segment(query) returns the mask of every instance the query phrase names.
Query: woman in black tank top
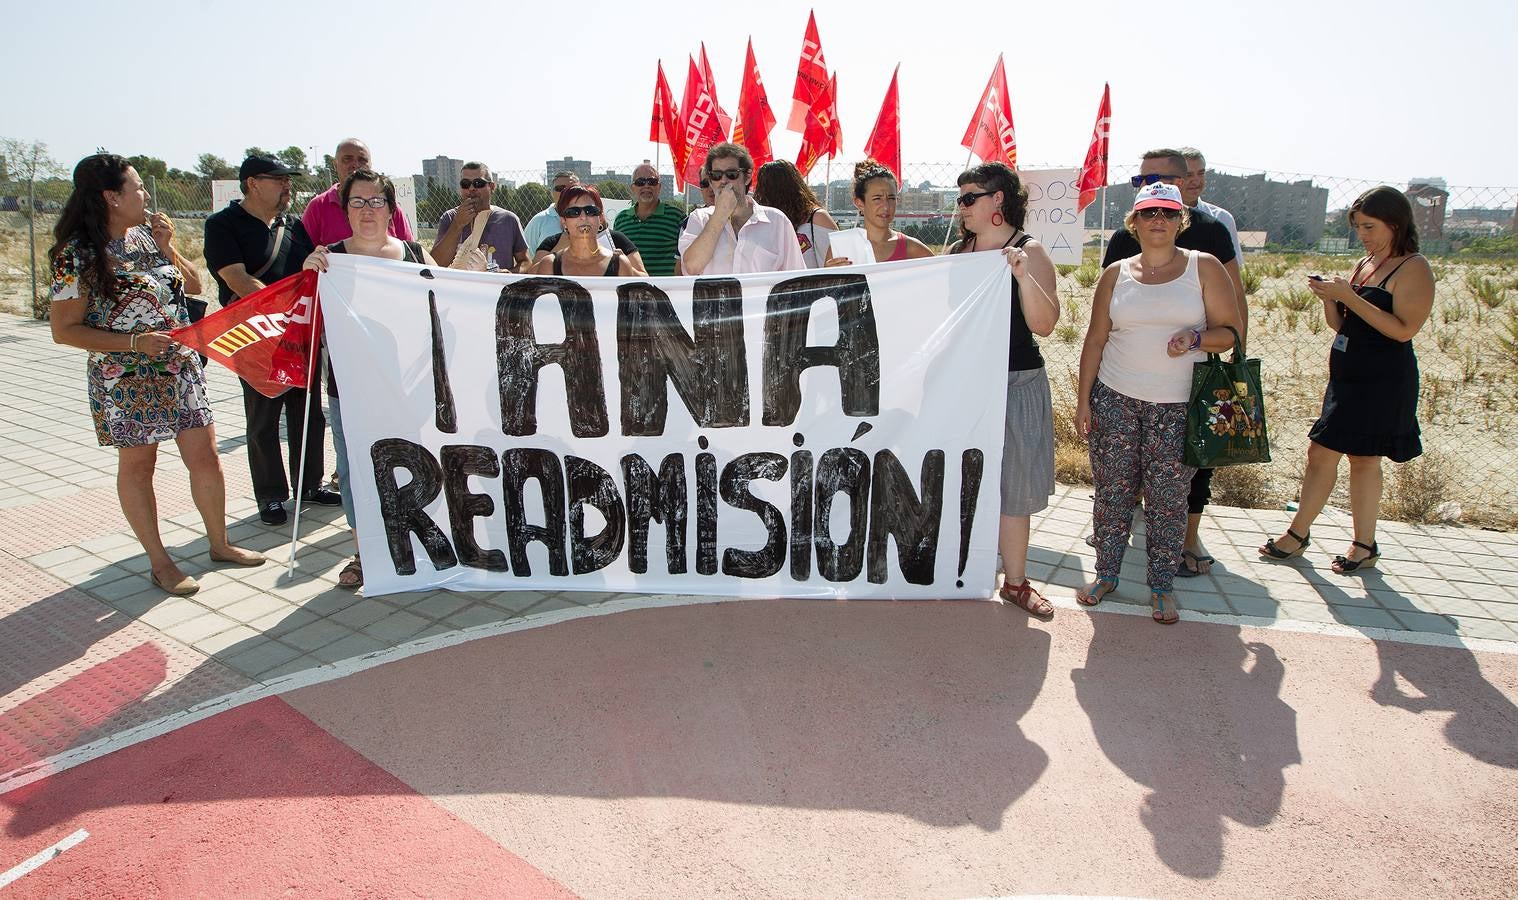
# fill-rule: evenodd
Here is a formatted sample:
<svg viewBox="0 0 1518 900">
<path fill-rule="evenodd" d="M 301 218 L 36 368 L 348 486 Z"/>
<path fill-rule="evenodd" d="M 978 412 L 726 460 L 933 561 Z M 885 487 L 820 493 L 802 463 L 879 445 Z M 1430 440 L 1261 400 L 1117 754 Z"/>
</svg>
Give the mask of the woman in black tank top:
<svg viewBox="0 0 1518 900">
<path fill-rule="evenodd" d="M 1013 170 L 999 163 L 986 163 L 968 170 L 959 176 L 959 203 L 966 235 L 950 252 L 998 252 L 1004 254 L 1013 272 L 1011 291 L 1011 327 L 1007 388 L 1007 407 L 1001 481 L 1001 514 L 998 543 L 1005 579 L 999 593 L 1002 599 L 1038 616 L 1051 616 L 1054 608 L 1026 579 L 1026 561 L 1032 514 L 1046 508 L 1054 487 L 1054 466 L 1052 400 L 1043 361 L 1033 334 L 1048 336 L 1060 319 L 1055 268 L 1046 250 L 1023 231 L 1028 193 Z"/>
<path fill-rule="evenodd" d="M 568 243 L 568 250 L 543 256 L 529 270 L 530 274 L 546 274 L 588 277 L 617 275 L 623 271 L 626 258 L 620 251 L 612 251 L 600 245 L 597 238 L 604 214 L 604 203 L 595 187 L 576 185 L 565 188 L 560 194 L 556 204 L 563 232 Z"/>
<path fill-rule="evenodd" d="M 388 228 L 395 209 L 395 189 L 387 177 L 365 169 L 354 171 L 342 184 L 340 197 L 353 233 L 349 238 L 329 246 L 318 247 L 305 261 L 304 268 L 325 272 L 328 267 L 328 256 L 332 253 L 346 253 L 436 266 L 436 262 L 418 242 L 401 240 L 389 234 Z M 329 421 L 336 455 L 337 479 L 344 513 L 355 542 L 356 553 L 339 574 L 338 587 L 355 590 L 364 583 L 358 550 L 345 434 L 342 426 L 341 407 L 334 367 L 329 364 L 327 378 Z"/>
<path fill-rule="evenodd" d="M 1307 285 L 1322 302 L 1326 321 L 1336 331 L 1329 354 L 1329 377 L 1320 417 L 1312 427 L 1298 510 L 1285 534 L 1258 548 L 1264 558 L 1281 561 L 1301 555 L 1310 541 L 1310 527 L 1334 490 L 1340 457 L 1350 457 L 1350 501 L 1355 534 L 1347 553 L 1332 560 L 1337 574 L 1362 572 L 1377 565 L 1380 555 L 1375 536 L 1382 488 L 1381 457 L 1403 462 L 1422 454 L 1417 413 L 1419 374 L 1412 341 L 1431 313 L 1435 283 L 1428 261 L 1418 253 L 1418 239 L 1410 202 L 1400 190 L 1382 185 L 1363 194 L 1350 207 L 1349 220 L 1368 254 L 1356 267 L 1349 280 L 1309 278 Z"/>
</svg>

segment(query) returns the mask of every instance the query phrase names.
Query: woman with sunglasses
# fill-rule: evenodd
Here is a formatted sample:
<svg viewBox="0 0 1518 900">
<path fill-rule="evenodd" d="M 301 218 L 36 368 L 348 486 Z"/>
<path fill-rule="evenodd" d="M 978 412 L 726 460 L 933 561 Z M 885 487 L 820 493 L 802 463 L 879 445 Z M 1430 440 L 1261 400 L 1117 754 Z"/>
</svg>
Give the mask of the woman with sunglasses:
<svg viewBox="0 0 1518 900">
<path fill-rule="evenodd" d="M 340 199 L 352 232 L 348 239 L 317 248 L 305 261 L 303 268 L 326 272 L 330 253 L 345 253 L 436 266 L 436 262 L 419 242 L 397 238 L 389 232 L 389 226 L 395 211 L 395 188 L 389 178 L 367 169 L 357 169 L 345 179 L 340 188 Z M 363 575 L 355 528 L 355 513 L 346 442 L 335 369 L 329 360 L 327 371 L 328 420 L 333 438 L 342 508 L 355 544 L 355 554 L 339 573 L 338 587 L 354 591 L 363 585 Z M 477 248 L 470 254 L 464 267 L 476 271 L 486 269 L 486 256 Z"/>
<path fill-rule="evenodd" d="M 1129 540 L 1133 510 L 1142 490 L 1145 519 L 1149 588 L 1153 620 L 1170 625 L 1179 620 L 1173 589 L 1187 528 L 1187 498 L 1195 469 L 1183 463 L 1186 411 L 1194 365 L 1206 353 L 1232 349 L 1240 323 L 1231 283 L 1221 263 L 1210 254 L 1178 248 L 1175 240 L 1189 221 L 1178 187 L 1160 181 L 1141 187 L 1124 225 L 1140 247 L 1139 254 L 1109 264 L 1098 283 L 1081 357 L 1075 426 L 1087 438 L 1095 485 L 1094 516 L 1097 557 L 1095 580 L 1077 593 L 1078 602 L 1091 607 L 1118 587 L 1120 566 Z"/>
<path fill-rule="evenodd" d="M 1054 265 L 1046 250 L 1024 230 L 1028 195 L 1015 170 L 994 161 L 971 168 L 960 175 L 958 203 L 965 235 L 949 252 L 1000 252 L 1012 268 L 1011 324 L 1001 482 L 999 549 L 1005 578 L 999 594 L 1003 600 L 1039 617 L 1052 617 L 1053 607 L 1026 579 L 1026 563 L 1032 515 L 1046 508 L 1054 487 L 1054 455 L 1052 399 L 1043 359 L 1033 335 L 1048 336 L 1057 324 L 1060 314 Z"/>
<path fill-rule="evenodd" d="M 820 200 L 816 197 L 794 164 L 784 160 L 776 160 L 764 164 L 757 169 L 754 202 L 778 209 L 784 213 L 794 228 L 806 267 L 815 268 L 823 266 L 829 256 L 829 235 L 838 230 L 838 225 Z"/>
<path fill-rule="evenodd" d="M 611 276 L 636 274 L 623 251 L 608 249 L 597 240 L 603 223 L 603 201 L 598 191 L 591 186 L 575 185 L 562 190 L 555 205 L 564 237 L 559 246 L 564 249 L 551 252 L 537 261 L 530 270 L 530 274 L 551 274 L 561 276 Z"/>
</svg>

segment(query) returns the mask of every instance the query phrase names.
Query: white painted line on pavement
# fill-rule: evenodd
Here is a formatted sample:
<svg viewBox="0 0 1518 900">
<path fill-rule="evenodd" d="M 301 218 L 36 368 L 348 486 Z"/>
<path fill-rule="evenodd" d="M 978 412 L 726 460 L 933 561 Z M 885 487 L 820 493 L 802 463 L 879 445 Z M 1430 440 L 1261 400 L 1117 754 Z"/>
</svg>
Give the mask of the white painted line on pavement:
<svg viewBox="0 0 1518 900">
<path fill-rule="evenodd" d="M 0 875 L 0 890 L 45 864 L 85 840 L 89 835 L 85 829 L 79 829 L 71 835 Z"/>
</svg>

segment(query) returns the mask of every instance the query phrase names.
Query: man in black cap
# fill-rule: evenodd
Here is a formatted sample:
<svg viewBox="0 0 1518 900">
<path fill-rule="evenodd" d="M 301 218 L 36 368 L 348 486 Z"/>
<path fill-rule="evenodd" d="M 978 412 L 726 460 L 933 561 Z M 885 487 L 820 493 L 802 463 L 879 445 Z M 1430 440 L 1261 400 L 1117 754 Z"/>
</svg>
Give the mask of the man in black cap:
<svg viewBox="0 0 1518 900">
<path fill-rule="evenodd" d="M 294 170 L 273 159 L 251 156 L 243 161 L 238 174 L 244 197 L 206 219 L 204 256 L 218 286 L 220 303 L 225 306 L 299 271 L 314 247 L 299 219 L 286 213 L 291 203 Z M 250 471 L 262 522 L 275 526 L 288 520 L 284 504 L 290 497 L 290 482 L 297 480 L 303 436 L 309 439 L 304 465 L 303 502 L 334 506 L 341 504 L 338 494 L 323 489 L 325 419 L 319 403 L 312 403 L 303 428 L 302 415 L 306 405 L 306 390 L 292 388 L 276 398 L 266 398 L 244 381 L 243 390 Z M 279 426 L 283 412 L 288 438 L 289 481 L 279 447 Z"/>
</svg>

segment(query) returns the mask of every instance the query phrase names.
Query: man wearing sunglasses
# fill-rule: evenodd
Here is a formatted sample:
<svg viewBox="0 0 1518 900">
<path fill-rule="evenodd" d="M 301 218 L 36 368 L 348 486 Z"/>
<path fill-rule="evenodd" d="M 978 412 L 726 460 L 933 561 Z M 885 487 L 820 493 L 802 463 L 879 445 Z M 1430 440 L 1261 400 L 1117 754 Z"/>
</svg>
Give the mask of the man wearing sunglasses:
<svg viewBox="0 0 1518 900">
<path fill-rule="evenodd" d="M 490 168 L 482 162 L 468 162 L 462 167 L 459 186 L 460 204 L 440 217 L 437 230 L 438 236 L 431 250 L 433 258 L 442 266 L 452 265 L 462 243 L 481 248 L 493 248 L 487 261 L 487 270 L 523 271 L 528 262 L 527 245 L 519 218 L 515 213 L 492 204 L 491 199 L 496 186 Z M 470 240 L 478 215 L 488 210 L 489 214 L 478 240 Z"/>
<path fill-rule="evenodd" d="M 755 203 L 749 193 L 754 169 L 751 156 L 742 146 L 722 141 L 709 150 L 702 171 L 703 179 L 708 180 L 714 196 L 713 206 L 693 211 L 679 239 L 682 270 L 686 275 L 709 275 L 798 270 L 805 268 L 794 229 L 785 214 L 779 210 Z"/>
<path fill-rule="evenodd" d="M 551 194 L 548 207 L 531 218 L 525 228 L 525 238 L 529 247 L 537 248 L 548 238 L 561 232 L 561 225 L 555 206 L 563 189 L 580 184 L 578 177 L 575 173 L 566 170 L 557 172 L 551 180 Z"/>
<path fill-rule="evenodd" d="M 635 203 L 617 214 L 613 228 L 627 236 L 640 252 L 645 267 L 651 276 L 667 276 L 675 274 L 676 257 L 683 213 L 680 208 L 660 200 L 661 183 L 657 170 L 645 161 L 634 169 L 632 187 Z"/>
<path fill-rule="evenodd" d="M 1227 227 L 1202 208 L 1191 208 L 1189 212 L 1189 225 L 1176 238 L 1176 247 L 1210 253 L 1222 263 L 1234 288 L 1242 336 L 1247 338 L 1248 312 L 1234 241 Z M 1213 559 L 1206 551 L 1200 539 L 1199 528 L 1202 516 L 1210 496 L 1211 469 L 1198 469 L 1192 481 L 1188 501 L 1188 522 L 1182 561 L 1177 573 L 1180 577 L 1191 577 L 1208 573 Z M 1152 183 L 1163 182 L 1182 189 L 1188 178 L 1187 163 L 1181 151 L 1166 148 L 1148 151 L 1143 155 L 1139 174 L 1131 180 L 1135 190 Z M 1120 228 L 1113 234 L 1102 262 L 1104 267 L 1139 254 L 1140 248 L 1136 238 L 1128 231 Z"/>
<path fill-rule="evenodd" d="M 352 233 L 347 214 L 339 197 L 342 184 L 353 171 L 372 168 L 369 148 L 362 140 L 350 137 L 339 143 L 333 156 L 336 181 L 329 189 L 312 199 L 302 215 L 302 223 L 308 235 L 317 246 L 329 245 L 350 238 Z M 397 205 L 394 209 L 388 229 L 390 234 L 404 241 L 414 240 L 413 231 L 402 209 Z"/>
</svg>

